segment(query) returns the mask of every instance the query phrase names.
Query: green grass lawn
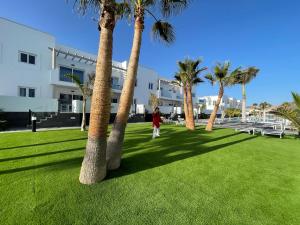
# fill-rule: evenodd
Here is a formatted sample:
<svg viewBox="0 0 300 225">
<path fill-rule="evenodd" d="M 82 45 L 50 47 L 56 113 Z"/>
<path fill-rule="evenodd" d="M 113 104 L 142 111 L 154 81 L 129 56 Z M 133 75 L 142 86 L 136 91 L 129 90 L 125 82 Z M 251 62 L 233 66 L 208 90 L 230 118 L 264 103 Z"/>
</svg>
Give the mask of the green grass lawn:
<svg viewBox="0 0 300 225">
<path fill-rule="evenodd" d="M 127 130 L 122 165 L 118 171 L 110 172 L 106 180 L 98 184 L 90 186 L 80 185 L 78 178 L 87 134 L 76 130 L 63 130 L 32 133 L 28 132 L 0 134 L 0 224 L 22 224 L 26 225 L 45 224 L 62 225 L 73 224 L 114 224 L 119 225 L 134 224 L 164 224 L 168 225 L 181 224 L 229 224 L 268 224 L 273 225 L 300 224 L 300 140 L 292 138 L 263 137 L 237 133 L 228 129 L 217 129 L 210 134 L 199 128 L 194 132 L 188 132 L 185 128 L 168 125 L 162 126 L 160 138 L 152 140 L 151 124 L 130 124 Z"/>
</svg>

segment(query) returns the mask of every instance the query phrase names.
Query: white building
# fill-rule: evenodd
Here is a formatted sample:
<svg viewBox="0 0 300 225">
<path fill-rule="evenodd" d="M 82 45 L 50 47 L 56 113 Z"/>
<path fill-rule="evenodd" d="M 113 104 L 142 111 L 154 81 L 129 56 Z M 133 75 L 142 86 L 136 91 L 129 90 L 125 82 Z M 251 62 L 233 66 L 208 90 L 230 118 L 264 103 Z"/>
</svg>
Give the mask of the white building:
<svg viewBox="0 0 300 225">
<path fill-rule="evenodd" d="M 27 112 L 31 110 L 34 112 L 53 112 L 76 113 L 80 112 L 80 101 L 82 98 L 80 91 L 72 81 L 64 75 L 70 73 L 78 75 L 83 82 L 88 76 L 88 74 L 94 72 L 97 56 L 69 47 L 57 44 L 55 37 L 49 34 L 15 22 L 0 17 L 0 108 L 6 112 L 15 113 Z M 153 70 L 139 65 L 133 103 L 132 112 L 139 113 L 144 113 L 145 109 L 151 112 L 149 105 L 149 98 L 151 93 L 156 95 L 159 99 L 162 112 L 168 114 L 175 110 L 179 113 L 183 113 L 181 109 L 183 100 L 182 91 L 180 87 L 175 86 L 169 81 L 163 78 Z M 113 61 L 112 84 L 112 113 L 116 113 L 119 100 L 127 68 L 127 62 L 119 62 Z"/>
<path fill-rule="evenodd" d="M 232 97 L 227 97 L 229 96 L 224 95 L 221 101 L 219 108 L 218 114 L 222 114 L 223 111 L 228 108 L 237 108 L 241 109 L 241 101 Z M 201 97 L 198 97 L 198 103 L 202 105 L 205 105 L 205 114 L 210 114 L 213 110 L 218 98 L 218 96 L 205 96 Z"/>
</svg>

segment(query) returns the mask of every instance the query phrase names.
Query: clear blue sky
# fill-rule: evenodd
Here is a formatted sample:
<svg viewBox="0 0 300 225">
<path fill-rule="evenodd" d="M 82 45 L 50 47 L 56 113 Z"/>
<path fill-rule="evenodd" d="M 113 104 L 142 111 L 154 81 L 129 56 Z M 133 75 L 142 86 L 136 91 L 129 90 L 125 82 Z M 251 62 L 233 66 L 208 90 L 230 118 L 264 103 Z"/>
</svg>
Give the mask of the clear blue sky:
<svg viewBox="0 0 300 225">
<path fill-rule="evenodd" d="M 151 18 L 147 18 L 146 28 L 144 32 L 140 62 L 144 66 L 152 68 L 162 75 L 171 79 L 177 67 L 176 62 L 186 57 L 195 58 L 203 58 L 205 66 L 211 67 L 218 61 L 230 60 L 234 66 L 256 66 L 261 69 L 259 76 L 247 87 L 248 103 L 267 101 L 276 104 L 291 100 L 290 91 L 300 91 L 300 0 L 194 0 L 189 9 L 180 15 L 171 19 L 176 31 L 176 42 L 169 47 L 152 40 L 150 33 Z M 93 53 L 97 52 L 99 36 L 96 28 L 96 24 L 92 19 L 95 15 L 80 16 L 74 12 L 72 5 L 73 1 L 69 0 L 69 4 L 64 0 L 12 0 L 6 1 L 2 0 L 0 10 L 0 16 L 31 26 L 54 35 L 59 43 L 74 47 Z M 118 23 L 114 37 L 114 60 L 123 61 L 128 59 L 131 46 L 133 26 L 131 20 Z M 218 91 L 207 83 L 197 86 L 197 95 L 215 95 Z M 241 87 L 226 88 L 226 94 L 241 99 Z"/>
</svg>

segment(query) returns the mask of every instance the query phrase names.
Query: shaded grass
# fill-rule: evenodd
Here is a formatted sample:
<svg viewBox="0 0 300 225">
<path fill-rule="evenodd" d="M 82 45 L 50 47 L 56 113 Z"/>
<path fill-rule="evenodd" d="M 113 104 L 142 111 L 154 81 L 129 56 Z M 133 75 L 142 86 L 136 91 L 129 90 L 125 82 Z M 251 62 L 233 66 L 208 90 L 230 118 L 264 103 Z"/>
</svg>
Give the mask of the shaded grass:
<svg viewBox="0 0 300 225">
<path fill-rule="evenodd" d="M 226 129 L 218 129 L 210 134 L 199 128 L 194 132 L 185 131 L 185 128 L 166 125 L 162 127 L 161 138 L 151 140 L 152 131 L 149 124 L 129 124 L 127 131 L 122 164 L 120 169 L 110 173 L 104 182 L 91 186 L 79 185 L 78 177 L 86 140 L 86 133 L 74 130 L 55 131 L 31 133 L 14 133 L 0 134 L 0 186 L 1 190 L 0 205 L 0 224 L 300 224 L 299 212 L 300 204 L 300 141 L 288 138 L 282 139 L 270 137 L 251 136 Z"/>
</svg>

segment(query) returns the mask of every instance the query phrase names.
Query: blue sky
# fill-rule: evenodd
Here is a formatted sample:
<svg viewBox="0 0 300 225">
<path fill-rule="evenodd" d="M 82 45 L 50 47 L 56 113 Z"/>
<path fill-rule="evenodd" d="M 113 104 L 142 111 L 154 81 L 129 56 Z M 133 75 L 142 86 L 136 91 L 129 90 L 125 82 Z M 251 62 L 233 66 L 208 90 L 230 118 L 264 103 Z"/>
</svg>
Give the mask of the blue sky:
<svg viewBox="0 0 300 225">
<path fill-rule="evenodd" d="M 247 86 L 248 104 L 265 101 L 275 104 L 291 100 L 290 91 L 300 91 L 300 0 L 194 0 L 190 7 L 179 16 L 170 19 L 176 30 L 176 42 L 170 46 L 166 46 L 158 42 L 153 41 L 150 34 L 152 19 L 148 16 L 144 33 L 140 60 L 140 64 L 155 70 L 160 74 L 171 79 L 177 68 L 176 62 L 186 57 L 203 59 L 203 66 L 211 67 L 218 61 L 230 60 L 233 66 L 257 66 L 261 71 L 259 75 L 252 83 Z M 8 1 L 1 1 L 0 16 L 31 26 L 54 35 L 59 43 L 70 46 L 93 53 L 97 53 L 99 36 L 94 19 L 97 15 L 89 14 L 83 17 L 74 12 L 72 0 L 67 4 L 65 0 L 12 0 Z M 116 28 L 114 38 L 114 60 L 123 61 L 128 59 L 130 53 L 133 30 L 132 21 L 120 21 Z M 213 95 L 217 94 L 217 89 L 207 83 L 197 86 L 197 95 Z M 226 89 L 225 94 L 241 99 L 241 86 Z"/>
</svg>

